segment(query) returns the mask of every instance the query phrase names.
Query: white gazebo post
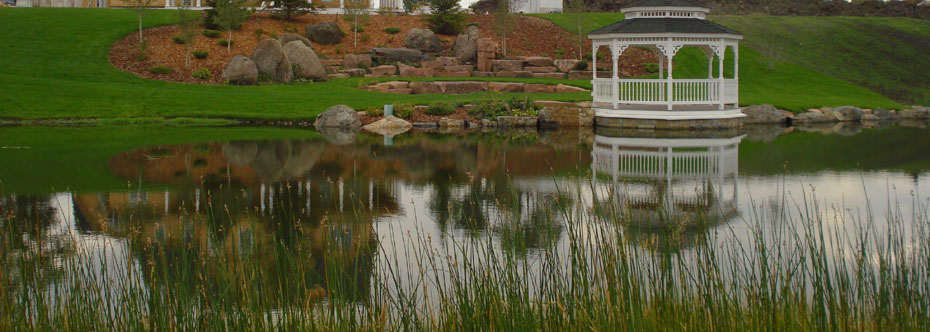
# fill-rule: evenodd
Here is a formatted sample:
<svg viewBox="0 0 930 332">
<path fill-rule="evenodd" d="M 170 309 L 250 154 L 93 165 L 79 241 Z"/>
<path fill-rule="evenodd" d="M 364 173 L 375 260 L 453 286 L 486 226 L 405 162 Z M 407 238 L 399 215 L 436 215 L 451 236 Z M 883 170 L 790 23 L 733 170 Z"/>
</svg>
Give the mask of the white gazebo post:
<svg viewBox="0 0 930 332">
<path fill-rule="evenodd" d="M 737 119 L 744 116 L 738 109 L 738 75 L 735 69 L 733 79 L 726 79 L 724 72 L 725 49 L 729 46 L 734 48 L 734 55 L 742 37 L 739 33 L 705 19 L 709 9 L 683 0 L 645 0 L 621 10 L 628 18 L 589 33 L 594 50 L 591 61 L 595 63 L 592 77 L 595 117 L 600 118 L 677 121 Z M 658 78 L 619 78 L 618 60 L 621 54 L 630 46 L 656 49 L 659 67 Z M 708 76 L 676 80 L 673 69 L 674 57 L 682 47 L 697 47 L 702 49 L 708 60 Z M 610 46 L 612 72 L 611 78 L 598 78 L 596 49 L 600 46 Z M 718 77 L 713 77 L 713 56 L 718 56 Z M 627 126 L 625 121 L 603 121 L 607 125 Z M 732 125 L 739 123 L 734 121 L 726 121 L 721 123 Z M 738 56 L 734 56 L 734 67 L 738 66 Z M 642 122 L 630 121 L 630 125 L 642 125 Z M 686 126 L 665 126 L 681 128 Z"/>
</svg>

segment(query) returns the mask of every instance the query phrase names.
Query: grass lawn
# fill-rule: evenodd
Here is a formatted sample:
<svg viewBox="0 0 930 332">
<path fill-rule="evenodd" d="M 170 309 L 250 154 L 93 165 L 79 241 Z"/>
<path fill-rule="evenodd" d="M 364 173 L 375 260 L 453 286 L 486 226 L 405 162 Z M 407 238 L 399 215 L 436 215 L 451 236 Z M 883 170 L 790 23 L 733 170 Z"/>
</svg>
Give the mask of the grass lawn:
<svg viewBox="0 0 930 332">
<path fill-rule="evenodd" d="M 0 72 L 0 118 L 36 119 L 41 118 L 127 117 L 221 117 L 275 119 L 311 119 L 331 105 L 346 104 L 359 109 L 397 102 L 427 103 L 438 100 L 453 101 L 472 100 L 482 95 L 399 95 L 358 90 L 361 79 L 343 79 L 322 83 L 298 85 L 232 86 L 193 85 L 146 80 L 117 70 L 110 65 L 107 59 L 108 47 L 116 40 L 134 31 L 138 19 L 128 10 L 55 8 L 0 8 L 0 31 L 13 32 L 0 35 L 0 54 L 6 54 Z M 169 10 L 151 11 L 145 22 L 146 26 L 170 24 L 177 14 Z M 534 95 L 533 99 L 588 100 L 590 95 L 583 93 L 568 94 Z M 582 86 L 588 82 L 574 82 Z"/>
</svg>

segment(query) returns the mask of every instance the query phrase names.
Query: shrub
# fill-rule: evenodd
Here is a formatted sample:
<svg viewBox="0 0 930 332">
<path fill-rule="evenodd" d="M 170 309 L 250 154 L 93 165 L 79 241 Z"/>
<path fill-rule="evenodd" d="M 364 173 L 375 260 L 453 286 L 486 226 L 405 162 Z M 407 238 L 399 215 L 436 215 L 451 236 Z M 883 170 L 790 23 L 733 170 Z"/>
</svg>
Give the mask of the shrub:
<svg viewBox="0 0 930 332">
<path fill-rule="evenodd" d="M 414 111 L 414 106 L 410 104 L 395 104 L 394 109 L 394 116 L 402 119 L 406 119 L 413 115 Z"/>
<path fill-rule="evenodd" d="M 588 64 L 586 60 L 583 60 L 577 63 L 576 64 L 573 69 L 576 70 L 586 70 L 588 66 Z"/>
<path fill-rule="evenodd" d="M 377 117 L 383 115 L 383 109 L 378 107 L 373 107 L 365 110 L 365 114 L 370 117 Z"/>
<path fill-rule="evenodd" d="M 279 36 L 278 35 L 276 32 L 271 32 L 269 36 L 270 38 L 274 39 L 278 39 Z"/>
<path fill-rule="evenodd" d="M 451 114 L 455 112 L 455 108 L 454 106 L 443 101 L 438 101 L 428 106 L 425 112 L 430 115 L 447 115 Z"/>
<path fill-rule="evenodd" d="M 209 30 L 204 30 L 200 33 L 204 36 L 210 38 L 217 38 L 221 36 L 221 32 L 217 30 L 211 30 L 207 29 Z"/>
<path fill-rule="evenodd" d="M 234 44 L 234 41 L 230 40 L 222 39 L 218 41 L 218 44 L 221 46 L 228 46 Z"/>
<path fill-rule="evenodd" d="M 457 0 L 428 0 L 428 4 L 433 11 L 433 13 L 427 16 L 427 21 L 430 29 L 436 33 L 446 35 L 455 35 L 461 32 L 463 28 L 465 19 L 467 19 L 467 15 L 461 11 Z"/>
<path fill-rule="evenodd" d="M 177 44 L 185 44 L 189 41 L 186 38 L 175 36 L 176 37 L 172 37 L 172 41 Z"/>
<path fill-rule="evenodd" d="M 395 27 L 388 27 L 383 29 L 384 32 L 390 34 L 397 34 L 401 31 L 399 28 Z"/>
<path fill-rule="evenodd" d="M 260 29 L 256 29 L 253 33 L 256 39 L 261 39 L 261 38 L 265 33 L 265 31 L 264 30 L 259 28 Z"/>
<path fill-rule="evenodd" d="M 206 59 L 209 54 L 209 52 L 207 51 L 193 51 L 192 53 L 195 58 L 200 59 Z"/>
<path fill-rule="evenodd" d="M 366 42 L 370 40 L 370 35 L 366 33 L 361 36 L 361 40 L 364 42 Z"/>
<path fill-rule="evenodd" d="M 223 29 L 222 25 L 217 22 L 219 14 L 216 0 L 205 0 L 205 7 L 211 8 L 204 11 L 202 24 L 205 29 L 219 30 Z M 255 12 L 242 7 L 240 7 L 246 17 L 243 21 L 247 21 L 248 16 Z M 242 27 L 242 22 L 238 22 L 230 27 L 234 30 L 238 30 Z M 231 3 L 238 8 L 243 2 Z M 216 38 L 216 37 L 207 36 L 207 37 Z"/>
<path fill-rule="evenodd" d="M 531 99 L 527 96 L 522 97 L 514 96 L 507 102 L 507 106 L 514 115 L 519 116 L 533 116 L 538 114 L 539 108 Z"/>
<path fill-rule="evenodd" d="M 492 120 L 496 120 L 500 116 L 507 115 L 507 110 L 504 104 L 500 102 L 496 101 L 483 101 L 473 104 L 472 106 L 468 111 L 469 115 L 479 119 L 483 118 Z"/>
<path fill-rule="evenodd" d="M 213 77 L 209 69 L 205 68 L 199 68 L 192 73 L 192 76 L 199 79 L 206 80 L 207 80 Z"/>
<path fill-rule="evenodd" d="M 149 69 L 149 72 L 156 74 L 168 74 L 174 71 L 170 68 L 165 66 L 157 66 Z"/>
<path fill-rule="evenodd" d="M 289 24 L 287 24 L 284 25 L 284 31 L 287 32 L 293 33 L 297 33 L 298 30 L 296 25 L 287 23 Z"/>
<path fill-rule="evenodd" d="M 651 74 L 657 73 L 659 70 L 659 65 L 656 63 L 646 63 L 642 64 L 644 70 Z"/>
<path fill-rule="evenodd" d="M 364 26 L 360 25 L 355 25 L 352 27 L 352 31 L 359 32 L 364 32 Z"/>
</svg>

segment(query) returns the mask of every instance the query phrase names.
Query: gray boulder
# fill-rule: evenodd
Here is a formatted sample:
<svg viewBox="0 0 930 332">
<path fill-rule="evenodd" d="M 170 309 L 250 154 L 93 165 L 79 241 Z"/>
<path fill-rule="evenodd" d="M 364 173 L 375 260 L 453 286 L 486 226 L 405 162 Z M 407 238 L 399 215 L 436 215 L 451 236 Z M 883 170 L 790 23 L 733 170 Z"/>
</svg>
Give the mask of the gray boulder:
<svg viewBox="0 0 930 332">
<path fill-rule="evenodd" d="M 293 74 L 297 77 L 318 81 L 326 81 L 326 71 L 313 49 L 307 46 L 302 41 L 296 40 L 285 44 L 284 51 L 292 66 Z"/>
<path fill-rule="evenodd" d="M 793 123 L 819 123 L 830 122 L 835 121 L 833 117 L 817 112 L 806 112 L 796 116 L 793 120 Z"/>
<path fill-rule="evenodd" d="M 860 121 L 863 114 L 862 110 L 856 107 L 850 106 L 840 106 L 842 107 L 830 108 L 824 108 L 823 110 L 830 116 L 834 117 L 838 121 L 844 122 L 849 121 Z"/>
<path fill-rule="evenodd" d="M 411 129 L 412 125 L 408 122 L 402 119 L 397 118 L 393 116 L 387 116 L 377 121 L 369 124 L 362 128 L 368 131 L 385 136 L 391 137 L 405 132 Z"/>
<path fill-rule="evenodd" d="M 373 57 L 379 59 L 379 63 L 408 62 L 421 62 L 424 58 L 423 53 L 418 50 L 407 48 L 374 48 L 371 52 Z"/>
<path fill-rule="evenodd" d="M 765 105 L 757 105 L 745 107 L 740 111 L 746 115 L 744 122 L 748 124 L 771 124 L 786 123 L 786 116 L 782 114 L 772 105 L 767 104 Z"/>
<path fill-rule="evenodd" d="M 356 111 L 347 105 L 336 105 L 329 108 L 317 117 L 314 123 L 315 128 L 344 128 L 357 129 L 361 127 L 360 117 Z"/>
<path fill-rule="evenodd" d="M 884 109 L 873 109 L 871 114 L 877 116 L 880 121 L 886 121 L 897 120 L 898 116 L 892 112 Z"/>
<path fill-rule="evenodd" d="M 478 26 L 471 25 L 461 34 L 456 37 L 453 46 L 453 55 L 459 59 L 463 63 L 473 62 L 477 60 L 477 41 L 480 37 L 480 32 Z"/>
<path fill-rule="evenodd" d="M 321 127 L 316 130 L 329 142 L 336 145 L 344 145 L 353 144 L 357 142 L 359 132 L 359 128 L 350 128 L 328 127 Z"/>
<path fill-rule="evenodd" d="M 912 109 L 907 109 L 901 110 L 897 112 L 898 116 L 903 119 L 926 119 L 930 118 L 930 108 L 926 107 L 916 106 L 912 106 Z"/>
<path fill-rule="evenodd" d="M 499 128 L 536 128 L 538 124 L 538 117 L 511 116 L 499 116 L 496 121 Z"/>
<path fill-rule="evenodd" d="M 261 41 L 259 43 L 253 51 L 250 57 L 255 63 L 257 67 L 259 75 L 264 75 L 276 82 L 289 82 L 292 78 L 293 74 L 291 64 L 284 51 L 282 46 L 278 40 L 269 38 Z"/>
<path fill-rule="evenodd" d="M 240 85 L 249 85 L 256 84 L 258 79 L 258 70 L 254 61 L 243 55 L 237 55 L 231 59 L 229 63 L 225 67 L 222 73 L 222 77 L 231 84 Z"/>
<path fill-rule="evenodd" d="M 298 34 L 292 33 L 284 33 L 279 36 L 278 40 L 282 45 L 286 45 L 290 42 L 295 41 L 300 41 L 306 46 L 312 48 L 312 44 L 310 40 Z"/>
<path fill-rule="evenodd" d="M 320 24 L 309 25 L 305 27 L 305 33 L 309 40 L 316 43 L 327 45 L 333 45 L 339 43 L 345 34 L 336 23 L 330 22 L 318 23 Z"/>
<path fill-rule="evenodd" d="M 416 28 L 408 30 L 404 40 L 404 46 L 411 49 L 419 50 L 425 52 L 438 52 L 442 50 L 441 42 L 434 32 L 428 29 L 421 29 Z"/>
</svg>

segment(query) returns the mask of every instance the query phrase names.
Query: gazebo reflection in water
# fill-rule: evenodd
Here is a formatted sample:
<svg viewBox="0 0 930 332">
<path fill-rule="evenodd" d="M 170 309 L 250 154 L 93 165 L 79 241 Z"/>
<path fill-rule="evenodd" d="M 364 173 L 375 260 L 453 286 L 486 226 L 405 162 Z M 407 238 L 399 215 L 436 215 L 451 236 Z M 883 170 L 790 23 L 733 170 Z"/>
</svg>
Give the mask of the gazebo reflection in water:
<svg viewBox="0 0 930 332">
<path fill-rule="evenodd" d="M 744 135 L 722 138 L 666 138 L 612 137 L 599 134 L 595 136 L 592 152 L 594 176 L 602 179 L 609 178 L 611 203 L 615 213 L 619 214 L 625 225 L 643 230 L 668 228 L 691 229 L 725 223 L 738 214 L 737 184 L 738 180 L 738 146 Z"/>
</svg>

